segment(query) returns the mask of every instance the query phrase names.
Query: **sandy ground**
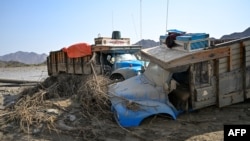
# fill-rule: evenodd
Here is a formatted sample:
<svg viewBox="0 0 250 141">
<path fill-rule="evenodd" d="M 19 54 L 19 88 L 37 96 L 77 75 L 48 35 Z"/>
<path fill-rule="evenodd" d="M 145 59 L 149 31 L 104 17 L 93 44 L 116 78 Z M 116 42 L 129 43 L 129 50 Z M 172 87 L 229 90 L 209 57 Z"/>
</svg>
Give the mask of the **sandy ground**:
<svg viewBox="0 0 250 141">
<path fill-rule="evenodd" d="M 10 123 L 5 125 L 0 128 L 0 140 L 17 140 L 43 141 L 52 140 L 56 141 L 79 140 L 92 140 L 115 141 L 141 141 L 146 140 L 151 141 L 164 141 L 168 140 L 175 141 L 181 141 L 185 140 L 190 141 L 216 141 L 223 140 L 223 124 L 250 124 L 250 101 L 245 101 L 247 102 L 237 104 L 222 108 L 218 108 L 215 106 L 213 106 L 199 110 L 193 112 L 180 115 L 177 120 L 173 120 L 166 116 L 162 115 L 155 116 L 147 119 L 138 127 L 128 128 L 121 128 L 115 121 L 112 117 L 105 119 L 99 121 L 96 126 L 100 129 L 96 131 L 99 136 L 90 135 L 90 138 L 85 139 L 81 133 L 81 131 L 74 131 L 78 134 L 72 133 L 73 131 L 61 132 L 57 132 L 53 131 L 51 132 L 45 131 L 41 133 L 35 134 L 26 134 L 21 131 L 17 126 Z M 1 89 L 1 94 L 7 94 L 11 92 L 17 92 L 23 88 L 9 88 Z M 78 124 L 84 128 L 87 126 L 82 123 Z M 0 110 L 0 111 L 0 115 L 6 114 Z M 73 108 L 79 112 L 83 112 L 76 108 Z"/>
<path fill-rule="evenodd" d="M 2 117 L 7 114 L 5 110 L 0 110 L 0 140 L 19 140 L 24 141 L 28 140 L 33 141 L 48 141 L 89 140 L 112 141 L 141 141 L 145 140 L 152 141 L 164 141 L 168 140 L 173 141 L 181 141 L 185 140 L 190 141 L 216 141 L 223 140 L 223 124 L 250 124 L 250 102 L 248 99 L 247 101 L 222 108 L 219 108 L 215 106 L 208 107 L 203 109 L 180 115 L 177 120 L 173 120 L 164 115 L 160 115 L 148 118 L 138 127 L 128 128 L 122 128 L 117 124 L 112 116 L 102 118 L 96 122 L 92 122 L 90 127 L 87 121 L 82 121 L 80 115 L 83 112 L 79 105 L 75 104 L 70 105 L 64 115 L 74 115 L 77 120 L 71 121 L 70 125 L 74 124 L 80 128 L 78 130 L 56 131 L 43 130 L 42 132 L 35 132 L 28 134 L 23 132 L 19 127 L 19 126 L 12 122 L 3 122 Z M 3 104 L 3 96 L 12 96 L 17 94 L 28 86 L 20 86 L 18 87 L 0 87 L 0 99 Z M 70 99 L 62 99 L 60 104 L 66 106 Z"/>
<path fill-rule="evenodd" d="M 30 66 L 24 67 L 0 67 L 0 78 L 11 79 L 26 80 L 41 81 L 48 77 L 47 66 L 43 65 L 45 66 L 36 66 L 28 67 Z"/>
</svg>

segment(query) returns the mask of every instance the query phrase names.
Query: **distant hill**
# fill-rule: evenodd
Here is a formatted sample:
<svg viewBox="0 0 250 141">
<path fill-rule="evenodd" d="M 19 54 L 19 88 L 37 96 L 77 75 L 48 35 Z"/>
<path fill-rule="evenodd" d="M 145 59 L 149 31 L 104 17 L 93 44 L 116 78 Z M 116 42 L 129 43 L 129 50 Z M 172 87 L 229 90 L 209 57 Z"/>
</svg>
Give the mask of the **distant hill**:
<svg viewBox="0 0 250 141">
<path fill-rule="evenodd" d="M 237 32 L 227 35 L 222 36 L 220 39 L 235 39 L 245 37 L 250 36 L 250 27 L 245 30 L 246 31 L 241 32 Z"/>
<path fill-rule="evenodd" d="M 139 41 L 133 45 L 140 45 L 143 47 L 141 48 L 146 48 L 150 47 L 159 46 L 160 43 L 158 42 L 153 41 L 155 40 L 146 39 L 148 40 L 142 39 L 143 40 Z"/>
<path fill-rule="evenodd" d="M 0 60 L 5 61 L 11 61 L 16 62 L 14 61 L 20 62 L 26 64 L 39 64 L 45 62 L 46 60 L 47 55 L 45 54 L 39 54 L 32 52 L 27 52 L 19 51 L 17 52 L 8 54 L 1 56 L 0 55 Z"/>
</svg>

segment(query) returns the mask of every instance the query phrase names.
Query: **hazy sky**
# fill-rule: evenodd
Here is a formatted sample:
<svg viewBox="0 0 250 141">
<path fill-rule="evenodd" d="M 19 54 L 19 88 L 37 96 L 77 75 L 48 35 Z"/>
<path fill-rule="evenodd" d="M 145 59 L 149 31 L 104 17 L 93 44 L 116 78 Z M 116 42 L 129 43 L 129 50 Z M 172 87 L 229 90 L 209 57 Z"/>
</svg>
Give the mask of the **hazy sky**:
<svg viewBox="0 0 250 141">
<path fill-rule="evenodd" d="M 50 51 L 55 51 L 79 42 L 86 42 L 90 44 L 94 44 L 94 39 L 99 33 L 104 37 L 111 37 L 112 31 L 117 30 L 121 31 L 121 37 L 130 37 L 131 43 L 135 43 L 141 39 L 151 39 L 157 41 L 159 40 L 159 36 L 165 34 L 166 28 L 166 24 L 168 29 L 177 29 L 189 32 L 201 32 L 209 33 L 211 37 L 219 38 L 223 35 L 235 32 L 241 32 L 250 26 L 250 0 L 169 0 L 168 13 L 168 21 L 167 18 L 167 0 L 140 0 L 125 0 L 0 0 L 0 55 L 21 51 L 41 53 L 49 54 Z M 140 16 L 142 20 L 140 23 Z"/>
</svg>

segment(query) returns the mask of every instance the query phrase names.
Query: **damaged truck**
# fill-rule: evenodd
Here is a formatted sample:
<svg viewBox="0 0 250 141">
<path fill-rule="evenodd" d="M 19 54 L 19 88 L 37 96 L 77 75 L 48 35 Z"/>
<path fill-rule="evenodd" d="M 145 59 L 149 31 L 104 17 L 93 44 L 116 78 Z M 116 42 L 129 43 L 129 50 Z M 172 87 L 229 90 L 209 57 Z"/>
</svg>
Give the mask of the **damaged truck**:
<svg viewBox="0 0 250 141">
<path fill-rule="evenodd" d="M 158 46 L 141 50 L 142 58 L 150 62 L 144 73 L 140 75 L 132 77 L 124 81 L 110 85 L 109 90 L 110 100 L 112 104 L 111 108 L 117 121 L 121 126 L 126 127 L 139 126 L 144 119 L 157 114 L 165 114 L 174 119 L 183 112 L 195 110 L 214 105 L 221 107 L 241 102 L 250 98 L 250 37 L 242 38 L 210 46 L 209 34 L 203 33 L 194 34 L 184 34 L 176 37 L 174 41 L 176 46 L 169 48 L 165 43 Z"/>
<path fill-rule="evenodd" d="M 124 80 L 141 73 L 144 71 L 144 63 L 135 55 L 141 50 L 141 46 L 137 45 L 130 45 L 130 38 L 121 38 L 121 34 L 120 31 L 113 31 L 112 38 L 108 37 L 101 37 L 95 38 L 95 44 L 91 45 L 84 43 L 80 43 L 74 44 L 66 48 L 62 48 L 61 50 L 55 51 L 51 51 L 47 59 L 47 64 L 48 72 L 49 76 L 54 75 L 61 73 L 74 74 L 80 75 L 85 74 L 91 74 L 95 72 L 98 76 L 100 74 L 108 76 L 111 80 Z"/>
</svg>

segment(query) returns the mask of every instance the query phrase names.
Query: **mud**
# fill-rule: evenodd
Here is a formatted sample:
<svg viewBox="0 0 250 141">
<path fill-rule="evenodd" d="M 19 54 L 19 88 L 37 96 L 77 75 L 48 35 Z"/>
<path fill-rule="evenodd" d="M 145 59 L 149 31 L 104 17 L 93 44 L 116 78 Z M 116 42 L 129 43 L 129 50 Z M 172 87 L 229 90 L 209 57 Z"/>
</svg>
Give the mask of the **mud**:
<svg viewBox="0 0 250 141">
<path fill-rule="evenodd" d="M 42 122 L 38 121 L 30 123 L 30 126 L 20 125 L 19 117 L 14 120 L 8 119 L 16 107 L 10 104 L 10 107 L 2 107 L 0 111 L 0 140 L 41 141 L 64 141 L 73 140 L 77 141 L 88 140 L 113 141 L 164 141 L 168 140 L 175 141 L 181 141 L 185 140 L 190 141 L 198 141 L 202 140 L 207 141 L 223 140 L 223 125 L 228 124 L 250 124 L 250 101 L 248 100 L 244 102 L 221 108 L 213 106 L 180 115 L 176 121 L 165 115 L 159 115 L 148 118 L 143 121 L 139 127 L 123 128 L 118 125 L 109 109 L 98 107 L 98 103 L 102 102 L 92 98 L 83 100 L 81 99 L 85 97 L 77 97 L 76 94 L 83 93 L 87 93 L 87 91 L 79 91 L 78 87 L 84 86 L 85 84 L 80 83 L 78 78 L 74 77 L 77 83 L 68 79 L 59 79 L 65 83 L 63 83 L 54 87 L 59 81 L 48 81 L 44 87 L 30 86 L 6 87 L 0 87 L 0 95 L 2 106 L 7 106 L 4 104 L 13 102 L 15 104 L 16 100 L 23 97 L 19 95 L 24 93 L 28 88 L 30 97 L 34 96 L 35 99 L 34 93 L 41 95 L 38 93 L 44 90 L 54 93 L 53 97 L 47 97 L 45 101 L 51 104 L 43 105 L 43 110 L 40 109 L 39 105 L 35 105 L 40 112 L 35 111 L 46 117 L 55 117 L 52 126 L 46 126 L 45 120 Z M 27 107 L 27 109 L 32 109 L 32 107 Z M 91 84 L 91 88 L 95 88 Z M 91 108 L 87 108 L 87 106 L 91 106 Z M 48 88 L 55 88 L 53 89 L 46 89 Z M 25 127 L 24 129 L 20 127 Z"/>
</svg>

